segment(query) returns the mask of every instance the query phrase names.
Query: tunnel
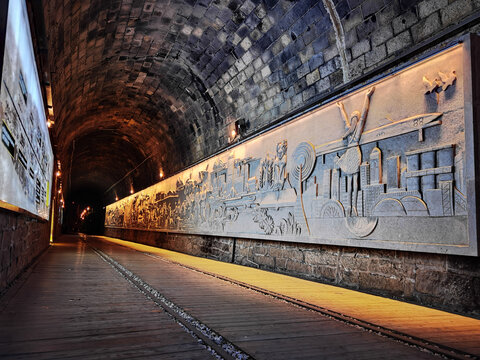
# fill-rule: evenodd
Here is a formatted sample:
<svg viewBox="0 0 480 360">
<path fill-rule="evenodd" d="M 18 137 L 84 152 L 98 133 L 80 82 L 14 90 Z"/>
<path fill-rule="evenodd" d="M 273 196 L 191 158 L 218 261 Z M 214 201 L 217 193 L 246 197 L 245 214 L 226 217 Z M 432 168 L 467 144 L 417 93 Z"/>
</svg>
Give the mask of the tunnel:
<svg viewBox="0 0 480 360">
<path fill-rule="evenodd" d="M 112 269 L 149 299 L 137 316 L 154 304 L 221 358 L 315 358 L 323 350 L 326 357 L 349 358 L 356 351 L 335 338 L 335 351 L 304 334 L 298 342 L 274 342 L 283 332 L 267 335 L 268 307 L 256 295 L 263 294 L 408 344 L 447 358 L 480 355 L 474 340 L 457 345 L 458 334 L 479 340 L 480 274 L 478 228 L 480 79 L 480 2 L 473 0 L 66 0 L 3 0 L 0 6 L 0 111 L 2 131 L 0 150 L 0 306 L 14 295 L 23 300 L 36 297 L 14 289 L 35 289 L 35 277 L 61 281 L 70 271 L 75 275 L 65 288 L 66 302 L 93 301 L 96 288 L 84 271 L 92 269 L 110 279 Z M 110 310 L 120 305 L 134 325 L 138 319 L 113 287 L 98 292 L 99 304 Z M 218 289 L 220 305 L 231 302 L 230 323 L 221 325 L 207 309 Z M 408 311 L 432 326 L 422 334 L 422 324 L 398 325 L 389 315 Z M 19 356 L 18 339 L 0 330 L 0 344 L 9 346 L 0 356 Z M 242 339 L 240 333 L 235 307 L 245 309 L 250 327 Z M 301 335 L 303 314 L 279 307 L 274 310 L 295 321 Z M 141 301 L 119 279 L 125 302 Z M 61 351 L 54 356 L 94 356 L 81 350 Z M 370 359 L 385 344 L 373 342 L 372 349 L 360 353 Z M 207 355 L 188 347 L 183 358 L 202 358 Z M 391 307 L 376 318 L 372 309 L 384 303 Z M 255 295 L 223 287 L 227 284 L 259 292 Z M 0 321 L 7 329 L 16 319 L 0 314 Z M 457 323 L 459 328 L 442 331 L 444 324 Z M 392 347 L 392 356 L 401 358 L 402 351 Z M 185 282 L 181 296 L 174 284 Z M 257 330 L 267 337 L 251 340 Z M 440 313 L 446 323 L 432 323 Z M 138 344 L 132 337 L 128 355 Z M 358 333 L 359 342 L 371 340 Z M 183 344 L 184 335 L 172 336 Z M 184 319 L 191 315 L 199 324 Z"/>
</svg>

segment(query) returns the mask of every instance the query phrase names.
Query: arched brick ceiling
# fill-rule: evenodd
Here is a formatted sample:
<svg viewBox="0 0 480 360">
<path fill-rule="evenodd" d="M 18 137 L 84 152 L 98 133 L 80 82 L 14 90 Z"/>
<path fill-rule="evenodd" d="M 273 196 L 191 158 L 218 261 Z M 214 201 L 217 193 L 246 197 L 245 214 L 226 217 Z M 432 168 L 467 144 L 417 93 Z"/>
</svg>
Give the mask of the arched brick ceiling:
<svg viewBox="0 0 480 360">
<path fill-rule="evenodd" d="M 341 83 L 342 72 L 331 21 L 322 1 L 232 0 L 69 0 L 43 1 L 49 45 L 49 54 L 55 116 L 54 132 L 58 146 L 57 153 L 68 173 L 71 189 L 79 188 L 90 181 L 101 190 L 106 190 L 148 157 L 148 165 L 138 169 L 147 181 L 138 187 L 147 186 L 159 179 L 146 173 L 162 169 L 168 175 L 217 150 L 226 144 L 228 123 L 239 118 L 247 119 L 251 132 L 308 102 Z M 71 153 L 74 142 L 83 146 L 72 162 Z M 95 180 L 88 180 L 82 175 L 92 171 Z M 342 7 L 349 5 L 343 0 L 336 7 L 346 14 Z M 320 65 L 327 67 L 320 73 Z M 132 180 L 126 176 L 125 183 Z"/>
<path fill-rule="evenodd" d="M 72 142 L 72 146 L 69 150 L 71 168 L 65 169 L 70 173 L 73 184 L 73 189 L 68 188 L 72 185 L 67 182 L 64 186 L 66 190 L 74 193 L 86 189 L 104 189 L 105 184 L 114 184 L 125 176 L 125 169 L 133 169 L 145 159 L 148 155 L 140 151 L 137 147 L 116 131 L 107 130 L 105 131 L 100 131 L 77 138 Z M 154 157 L 147 159 L 142 165 L 141 169 L 132 171 L 131 175 L 126 181 L 122 181 L 114 187 L 113 194 L 118 195 L 127 194 L 131 188 L 136 189 L 147 187 L 151 184 L 160 180 L 159 173 L 156 167 L 156 162 Z M 109 162 L 105 162 L 105 158 L 109 158 Z M 116 165 L 121 163 L 123 166 Z"/>
<path fill-rule="evenodd" d="M 478 7 L 473 1 L 461 9 L 449 6 L 447 10 L 437 9 L 420 0 L 88 0 L 42 0 L 48 44 L 49 72 L 52 85 L 55 122 L 54 132 L 58 155 L 64 167 L 73 171 L 68 181 L 73 189 L 84 183 L 72 174 L 85 174 L 92 168 L 105 170 L 95 173 L 97 190 L 103 192 L 112 186 L 113 173 L 128 182 L 138 182 L 134 190 L 158 179 L 148 173 L 163 170 L 167 176 L 220 149 L 227 144 L 229 123 L 242 118 L 248 125 L 248 133 L 253 133 L 303 106 L 311 104 L 347 83 L 388 62 L 417 43 L 428 40 L 439 29 L 460 21 Z M 73 142 L 81 138 L 86 148 L 100 148 L 99 140 L 109 144 L 101 157 L 90 151 L 81 151 L 73 164 L 70 157 Z M 136 172 L 138 179 L 126 176 L 141 163 Z M 123 155 L 118 157 L 111 153 L 117 148 Z M 126 143 L 130 150 L 121 151 Z"/>
</svg>

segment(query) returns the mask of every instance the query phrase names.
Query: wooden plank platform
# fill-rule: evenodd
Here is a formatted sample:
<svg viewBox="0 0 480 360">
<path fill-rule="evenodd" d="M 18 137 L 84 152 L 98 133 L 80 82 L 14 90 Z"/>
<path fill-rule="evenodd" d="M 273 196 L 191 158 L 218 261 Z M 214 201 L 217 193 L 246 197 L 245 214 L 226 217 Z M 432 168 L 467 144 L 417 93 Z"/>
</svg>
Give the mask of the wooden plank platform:
<svg viewBox="0 0 480 360">
<path fill-rule="evenodd" d="M 183 259 L 185 265 L 217 264 L 218 269 L 232 266 L 242 274 L 255 278 L 248 268 L 196 258 L 155 248 L 141 248 L 149 253 L 134 250 L 125 243 L 120 246 L 113 241 L 91 237 L 84 241 L 79 237 L 63 237 L 60 243 L 54 244 L 33 268 L 29 276 L 14 287 L 0 301 L 0 358 L 25 359 L 99 359 L 109 358 L 202 359 L 212 358 L 211 353 L 162 310 L 154 296 L 171 302 L 170 308 L 179 308 L 185 318 L 189 317 L 205 330 L 209 329 L 244 353 L 232 353 L 232 358 L 246 356 L 256 359 L 429 359 L 438 357 L 417 347 L 412 347 L 354 326 L 244 287 L 208 275 L 165 259 Z M 265 272 L 257 272 L 258 279 L 269 280 Z M 277 287 L 285 283 L 279 278 L 274 278 Z M 289 289 L 303 287 L 297 285 L 293 286 L 286 280 Z"/>
<path fill-rule="evenodd" d="M 307 310 L 265 295 L 172 263 L 148 256 L 143 253 L 90 238 L 87 243 L 109 256 L 161 293 L 167 298 L 207 326 L 213 329 L 255 359 L 306 359 L 310 358 L 341 359 L 373 359 L 380 358 L 413 359 L 432 358 L 432 355 L 419 350 L 324 316 L 317 312 Z"/>
<path fill-rule="evenodd" d="M 72 242 L 67 242 L 53 246 L 49 250 L 40 260 L 23 284 L 18 284 L 0 300 L 0 358 L 19 359 L 90 359 L 119 358 L 194 359 L 213 359 L 212 355 L 163 311 L 131 285 L 89 248 L 77 238 Z"/>
<path fill-rule="evenodd" d="M 338 287 L 300 279 L 270 272 L 193 256 L 112 238 L 101 237 L 96 238 L 113 244 L 117 244 L 162 258 L 169 261 L 241 282 L 311 304 L 373 324 L 434 343 L 463 352 L 480 356 L 480 320 L 390 299 L 358 292 Z"/>
</svg>

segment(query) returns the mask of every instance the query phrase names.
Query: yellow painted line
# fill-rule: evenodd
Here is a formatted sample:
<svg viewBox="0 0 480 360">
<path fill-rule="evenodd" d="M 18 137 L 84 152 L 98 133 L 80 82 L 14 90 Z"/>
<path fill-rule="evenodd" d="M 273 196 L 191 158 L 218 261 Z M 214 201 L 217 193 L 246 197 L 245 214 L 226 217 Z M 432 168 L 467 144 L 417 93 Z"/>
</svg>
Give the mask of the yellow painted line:
<svg viewBox="0 0 480 360">
<path fill-rule="evenodd" d="M 338 287 L 244 266 L 194 256 L 141 244 L 103 236 L 97 238 L 143 252 L 154 254 L 164 259 L 225 277 L 311 304 L 357 319 L 389 329 L 466 352 L 480 355 L 480 320 L 408 303 Z"/>
</svg>

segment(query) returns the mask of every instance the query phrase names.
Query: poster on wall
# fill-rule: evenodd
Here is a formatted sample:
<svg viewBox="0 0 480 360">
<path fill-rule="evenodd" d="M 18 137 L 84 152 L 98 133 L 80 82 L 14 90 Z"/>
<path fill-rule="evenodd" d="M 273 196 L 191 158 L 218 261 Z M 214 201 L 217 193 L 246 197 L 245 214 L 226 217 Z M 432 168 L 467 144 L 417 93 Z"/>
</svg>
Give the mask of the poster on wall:
<svg viewBox="0 0 480 360">
<path fill-rule="evenodd" d="M 474 156 L 471 63 L 470 41 L 466 41 L 356 90 L 276 128 L 144 190 L 107 206 L 105 226 L 115 228 L 202 234 L 271 240 L 478 256 L 476 228 Z"/>
<path fill-rule="evenodd" d="M 1 133 L 0 156 L 0 205 L 12 209 L 20 209 L 48 220 L 50 203 L 49 199 L 54 158 L 48 132 L 44 107 L 33 49 L 26 5 L 24 0 L 9 1 L 3 68 L 0 87 L 0 119 Z"/>
</svg>

